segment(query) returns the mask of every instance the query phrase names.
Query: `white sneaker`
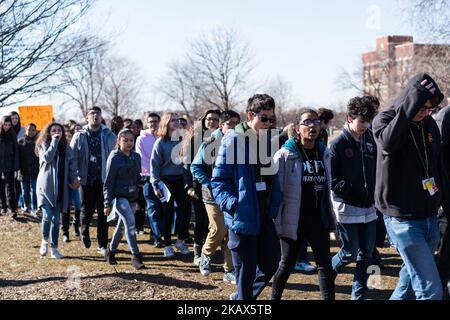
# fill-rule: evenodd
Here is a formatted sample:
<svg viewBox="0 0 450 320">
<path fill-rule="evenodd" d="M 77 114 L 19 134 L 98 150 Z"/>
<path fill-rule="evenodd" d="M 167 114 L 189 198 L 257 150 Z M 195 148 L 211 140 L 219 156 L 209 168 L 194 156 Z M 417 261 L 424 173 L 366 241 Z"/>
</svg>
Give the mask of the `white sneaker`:
<svg viewBox="0 0 450 320">
<path fill-rule="evenodd" d="M 46 256 L 48 252 L 48 242 L 43 240 L 41 243 L 40 250 L 40 252 L 39 250 L 41 256 Z"/>
<path fill-rule="evenodd" d="M 188 247 L 184 241 L 185 240 L 179 240 L 179 238 L 175 244 L 175 247 L 184 255 L 189 255 L 190 253 L 190 251 Z"/>
<path fill-rule="evenodd" d="M 166 246 L 164 249 L 164 257 L 170 258 L 175 256 L 174 251 L 172 246 Z"/>
<path fill-rule="evenodd" d="M 103 256 L 105 256 L 106 252 L 106 248 L 100 247 L 97 248 L 97 253 Z"/>
<path fill-rule="evenodd" d="M 51 257 L 54 259 L 63 259 L 64 257 L 58 250 L 57 248 L 52 248 L 51 251 Z"/>
</svg>

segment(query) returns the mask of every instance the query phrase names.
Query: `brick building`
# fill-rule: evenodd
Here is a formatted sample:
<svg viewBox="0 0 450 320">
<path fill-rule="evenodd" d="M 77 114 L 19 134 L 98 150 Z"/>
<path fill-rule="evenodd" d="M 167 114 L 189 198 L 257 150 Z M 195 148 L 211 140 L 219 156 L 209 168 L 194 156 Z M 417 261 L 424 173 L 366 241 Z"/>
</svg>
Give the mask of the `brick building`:
<svg viewBox="0 0 450 320">
<path fill-rule="evenodd" d="M 390 104 L 397 94 L 405 85 L 412 75 L 421 72 L 427 72 L 436 80 L 445 94 L 449 96 L 450 80 L 450 45 L 430 44 L 421 44 L 413 43 L 413 36 L 386 36 L 377 38 L 375 51 L 362 54 L 363 66 L 363 80 L 365 94 L 369 94 L 377 96 L 384 105 Z"/>
</svg>

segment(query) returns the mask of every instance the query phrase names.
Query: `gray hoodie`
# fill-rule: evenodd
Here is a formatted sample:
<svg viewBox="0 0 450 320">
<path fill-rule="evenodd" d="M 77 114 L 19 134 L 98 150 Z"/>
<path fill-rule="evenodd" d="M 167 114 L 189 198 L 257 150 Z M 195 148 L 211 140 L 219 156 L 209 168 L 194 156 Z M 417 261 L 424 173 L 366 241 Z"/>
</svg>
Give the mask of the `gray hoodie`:
<svg viewBox="0 0 450 320">
<path fill-rule="evenodd" d="M 74 135 L 70 145 L 73 151 L 74 157 L 76 161 L 76 166 L 81 185 L 86 185 L 87 183 L 88 170 L 89 154 L 88 131 L 88 126 L 85 126 L 82 130 L 78 132 Z M 114 150 L 116 142 L 116 136 L 109 128 L 104 125 L 101 125 L 101 139 L 102 161 L 102 182 L 104 182 L 106 177 L 106 163 L 110 153 Z"/>
<path fill-rule="evenodd" d="M 169 180 L 173 180 L 181 177 L 185 182 L 187 178 L 187 172 L 182 163 L 177 151 L 180 148 L 175 148 L 181 142 L 177 141 L 172 141 L 168 139 L 163 139 L 159 138 L 155 143 L 152 153 L 151 160 L 151 177 L 150 181 L 154 189 L 159 189 L 159 184 L 162 178 L 165 178 Z M 174 155 L 174 159 L 172 159 L 172 152 Z M 179 163 L 174 163 L 173 160 L 174 160 Z"/>
<path fill-rule="evenodd" d="M 37 194 L 38 208 L 46 204 L 56 209 L 58 194 L 58 160 L 57 153 L 59 140 L 53 138 L 49 146 L 41 146 L 39 153 L 39 158 L 40 168 L 37 180 Z M 73 157 L 73 153 L 69 146 L 67 146 L 65 155 L 64 174 L 63 199 L 62 208 L 57 208 L 63 211 L 68 210 L 70 205 L 69 198 L 69 184 L 77 180 L 75 162 Z"/>
</svg>

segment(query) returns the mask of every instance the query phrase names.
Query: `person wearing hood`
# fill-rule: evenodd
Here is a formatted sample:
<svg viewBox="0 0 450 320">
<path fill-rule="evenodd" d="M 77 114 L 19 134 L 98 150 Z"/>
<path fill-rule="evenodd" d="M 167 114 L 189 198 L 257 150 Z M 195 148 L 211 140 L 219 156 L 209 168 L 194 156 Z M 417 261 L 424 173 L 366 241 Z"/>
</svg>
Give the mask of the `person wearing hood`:
<svg viewBox="0 0 450 320">
<path fill-rule="evenodd" d="M 330 192 L 331 173 L 330 162 L 330 152 L 322 141 L 317 141 L 320 130 L 321 120 L 317 112 L 312 109 L 301 109 L 297 117 L 296 124 L 297 136 L 287 141 L 279 151 L 275 154 L 274 159 L 279 168 L 278 173 L 281 189 L 283 193 L 281 208 L 275 220 L 275 225 L 281 248 L 281 261 L 273 280 L 272 295 L 272 300 L 280 300 L 289 277 L 294 269 L 301 244 L 305 239 L 310 244 L 317 264 L 319 285 L 322 300 L 335 300 L 335 290 L 330 251 L 330 231 L 335 225 L 334 218 L 331 213 Z"/>
<path fill-rule="evenodd" d="M 141 175 L 144 179 L 143 194 L 146 202 L 147 216 L 151 231 L 150 242 L 152 242 L 156 248 L 160 248 L 164 247 L 162 237 L 163 223 L 161 214 L 162 210 L 160 201 L 153 191 L 153 188 L 150 182 L 151 170 L 151 157 L 154 145 L 158 138 L 157 133 L 160 121 L 160 116 L 154 112 L 147 115 L 147 130 L 143 130 L 136 141 L 136 151 L 141 157 Z"/>
<path fill-rule="evenodd" d="M 225 218 L 225 224 L 228 229 L 228 247 L 231 251 L 236 279 L 236 291 L 229 296 L 233 300 L 256 300 L 268 283 L 277 269 L 280 257 L 280 249 L 273 221 L 277 214 L 280 206 L 281 194 L 279 183 L 272 157 L 273 150 L 278 148 L 278 142 L 274 147 L 271 142 L 270 127 L 275 121 L 275 100 L 267 94 L 257 94 L 249 99 L 247 107 L 247 121 L 237 125 L 234 131 L 229 133 L 223 137 L 212 174 L 211 185 L 213 197 Z"/>
<path fill-rule="evenodd" d="M 201 258 L 198 265 L 202 276 L 208 276 L 211 271 L 211 259 L 217 248 L 222 245 L 223 241 L 227 242 L 228 238 L 223 213 L 214 201 L 211 192 L 211 180 L 216 154 L 220 145 L 222 137 L 232 130 L 240 121 L 240 115 L 232 110 L 221 112 L 219 127 L 200 147 L 198 152 L 191 165 L 191 170 L 193 177 L 202 185 L 202 199 L 208 215 L 209 224 L 208 233 L 200 254 Z M 223 245 L 222 250 L 224 258 L 224 272 L 223 281 L 235 284 L 235 276 L 233 270 L 233 265 L 230 251 L 226 245 Z"/>
<path fill-rule="evenodd" d="M 12 127 L 15 133 L 16 133 L 16 137 L 18 141 L 24 138 L 25 136 L 25 130 L 21 125 L 20 115 L 15 111 L 11 111 L 9 115 L 11 118 L 12 123 Z M 15 194 L 16 208 L 19 204 L 21 208 L 23 208 L 24 202 L 21 186 L 17 172 L 15 175 L 14 186 Z"/>
<path fill-rule="evenodd" d="M 75 134 L 72 139 L 70 145 L 74 153 L 79 180 L 81 184 L 81 199 L 82 203 L 81 214 L 81 230 L 82 240 L 85 248 L 90 248 L 91 242 L 89 232 L 89 228 L 94 212 L 97 211 L 98 218 L 97 227 L 98 253 L 104 256 L 108 240 L 108 231 L 107 218 L 104 214 L 104 208 L 103 185 L 106 175 L 106 163 L 109 155 L 114 149 L 116 142 L 116 135 L 102 123 L 102 112 L 100 108 L 94 106 L 88 110 L 87 119 L 88 124 L 83 129 Z"/>
<path fill-rule="evenodd" d="M 341 134 L 330 143 L 331 156 L 332 191 L 331 196 L 334 212 L 337 222 L 337 230 L 342 243 L 341 249 L 332 259 L 333 269 L 336 274 L 342 273 L 346 265 L 356 261 L 356 267 L 352 289 L 352 300 L 362 300 L 366 298 L 368 277 L 367 268 L 371 265 L 375 245 L 377 213 L 374 204 L 374 197 L 376 170 L 376 158 L 377 152 L 376 145 L 371 132 L 368 128 L 377 112 L 373 104 L 362 97 L 355 97 L 349 101 L 347 112 L 347 122 Z"/>
<path fill-rule="evenodd" d="M 448 208 L 448 188 L 442 158 L 441 138 L 439 128 L 429 113 L 442 102 L 443 96 L 437 84 L 428 74 L 422 73 L 413 77 L 395 100 L 392 107 L 376 116 L 373 122 L 373 130 L 378 149 L 375 197 L 376 207 L 383 213 L 388 234 L 401 256 L 403 261 L 397 286 L 391 297 L 392 300 L 416 299 L 421 300 L 442 300 L 443 292 L 438 270 L 433 255 L 438 246 L 439 234 L 437 215 L 439 208 L 443 205 L 446 212 Z"/>
<path fill-rule="evenodd" d="M 445 294 L 445 299 L 450 299 L 450 233 L 448 221 L 450 220 L 449 212 L 444 212 L 444 210 L 440 210 L 438 215 L 439 227 L 441 234 L 441 239 L 438 254 L 438 265 Z M 440 110 L 436 117 L 436 121 L 441 133 L 442 149 L 444 165 L 446 170 L 447 180 L 450 176 L 450 104 Z M 449 97 L 447 101 L 450 101 Z"/>
</svg>

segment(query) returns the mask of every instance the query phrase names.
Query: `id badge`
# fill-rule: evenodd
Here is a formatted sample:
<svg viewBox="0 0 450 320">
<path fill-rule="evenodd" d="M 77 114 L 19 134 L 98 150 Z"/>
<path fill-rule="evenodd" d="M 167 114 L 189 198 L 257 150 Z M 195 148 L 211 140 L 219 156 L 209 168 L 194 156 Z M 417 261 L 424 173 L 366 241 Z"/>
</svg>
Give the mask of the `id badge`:
<svg viewBox="0 0 450 320">
<path fill-rule="evenodd" d="M 424 190 L 426 190 L 431 194 L 429 195 L 434 196 L 439 190 L 439 189 L 436 183 L 434 178 L 431 178 L 423 180 L 423 184 Z"/>
<path fill-rule="evenodd" d="M 91 155 L 90 158 L 90 162 L 97 163 L 97 158 L 95 156 Z"/>
<path fill-rule="evenodd" d="M 256 191 L 258 192 L 262 191 L 266 191 L 267 190 L 266 183 L 264 182 L 258 182 L 260 183 L 256 183 Z"/>
</svg>

